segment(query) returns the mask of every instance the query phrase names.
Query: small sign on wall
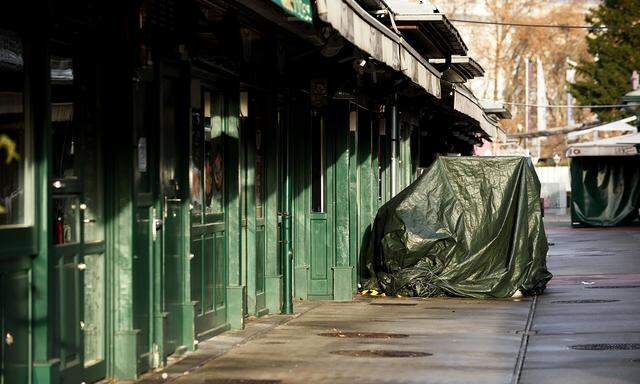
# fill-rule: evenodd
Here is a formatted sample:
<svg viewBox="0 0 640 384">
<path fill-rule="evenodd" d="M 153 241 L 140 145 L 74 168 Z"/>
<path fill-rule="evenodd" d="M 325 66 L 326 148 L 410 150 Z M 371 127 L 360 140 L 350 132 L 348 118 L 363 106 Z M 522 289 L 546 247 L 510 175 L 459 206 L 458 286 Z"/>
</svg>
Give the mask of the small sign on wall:
<svg viewBox="0 0 640 384">
<path fill-rule="evenodd" d="M 356 132 L 357 130 L 357 111 L 351 111 L 349 114 L 349 128 L 350 132 Z"/>
</svg>

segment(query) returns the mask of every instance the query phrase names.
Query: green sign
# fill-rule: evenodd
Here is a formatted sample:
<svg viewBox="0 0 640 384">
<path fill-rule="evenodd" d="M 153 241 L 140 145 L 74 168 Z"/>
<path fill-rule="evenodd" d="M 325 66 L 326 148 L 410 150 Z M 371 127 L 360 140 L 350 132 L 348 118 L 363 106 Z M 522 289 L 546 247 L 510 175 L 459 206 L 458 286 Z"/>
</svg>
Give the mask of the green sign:
<svg viewBox="0 0 640 384">
<path fill-rule="evenodd" d="M 310 23 L 312 22 L 312 9 L 310 0 L 270 0 L 274 3 L 281 7 L 291 15 L 303 21 Z"/>
</svg>

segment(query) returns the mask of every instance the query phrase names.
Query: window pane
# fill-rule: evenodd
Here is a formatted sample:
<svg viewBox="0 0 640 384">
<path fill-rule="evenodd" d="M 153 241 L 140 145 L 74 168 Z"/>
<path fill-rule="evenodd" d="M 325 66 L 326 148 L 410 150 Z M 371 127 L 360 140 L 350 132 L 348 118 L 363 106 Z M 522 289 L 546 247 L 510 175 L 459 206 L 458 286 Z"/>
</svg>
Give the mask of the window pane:
<svg viewBox="0 0 640 384">
<path fill-rule="evenodd" d="M 177 148 L 176 144 L 178 141 L 177 126 L 179 122 L 178 108 L 179 92 L 180 88 L 178 79 L 165 76 L 162 80 L 162 120 L 161 124 L 162 128 L 161 143 L 160 166 L 160 180 L 162 192 L 169 198 L 174 198 L 178 196 L 180 187 L 178 183 L 178 165 Z"/>
<path fill-rule="evenodd" d="M 204 135 L 205 130 L 210 126 L 210 114 L 206 107 L 201 110 L 197 110 L 192 113 L 191 162 L 190 172 L 191 194 L 191 213 L 194 217 L 194 223 L 200 223 L 201 219 L 203 203 L 203 197 L 202 193 L 203 187 L 203 161 L 204 151 L 203 147 Z M 203 99 L 206 100 L 210 98 L 210 92 L 204 92 Z"/>
<path fill-rule="evenodd" d="M 25 224 L 28 216 L 25 211 L 25 194 L 29 192 L 30 187 L 26 176 L 28 151 L 30 147 L 25 122 L 25 111 L 24 92 L 25 76 L 23 60 L 23 49 L 20 37 L 16 34 L 0 29 L 0 225 Z"/>
<path fill-rule="evenodd" d="M 213 94 L 210 100 L 211 122 L 210 129 L 205 131 L 205 161 L 204 168 L 205 170 L 206 214 L 223 213 L 224 162 L 223 139 L 222 133 L 223 129 L 224 103 L 223 95 L 217 94 Z"/>
<path fill-rule="evenodd" d="M 103 175 L 102 148 L 96 125 L 94 121 L 88 120 L 86 126 L 84 133 L 83 158 L 82 164 L 84 169 L 83 171 L 84 197 L 85 206 L 84 213 L 84 236 L 85 242 L 95 242 L 104 240 L 103 211 Z M 93 91 L 87 95 L 86 100 L 95 100 Z M 91 112 L 92 104 L 87 106 Z M 92 89 L 88 85 L 85 89 Z M 88 114 L 93 117 L 93 113 Z"/>
<path fill-rule="evenodd" d="M 264 168 L 263 139 L 262 128 L 260 124 L 263 120 L 258 118 L 255 130 L 255 200 L 256 218 L 264 218 L 264 205 L 263 201 L 264 185 L 263 174 Z"/>
<path fill-rule="evenodd" d="M 52 171 L 54 179 L 74 179 L 78 176 L 74 166 L 76 162 L 76 154 L 79 150 L 78 131 L 77 113 L 74 107 L 77 96 L 74 87 L 74 76 L 73 59 L 66 57 L 52 56 L 50 60 L 51 102 L 51 121 L 53 136 L 53 158 Z"/>
<path fill-rule="evenodd" d="M 312 180 L 312 212 L 324 212 L 324 132 L 324 128 L 322 118 L 319 114 L 312 117 L 312 140 L 311 144 L 312 150 L 312 168 L 311 172 Z"/>
<path fill-rule="evenodd" d="M 53 198 L 54 221 L 54 230 L 52 231 L 54 236 L 54 244 L 59 245 L 78 242 L 79 238 L 78 227 L 78 211 L 79 207 L 78 198 L 75 196 L 66 196 L 62 197 L 57 197 Z"/>
<path fill-rule="evenodd" d="M 84 196 L 85 200 L 84 219 L 84 234 L 85 242 L 96 242 L 104 240 L 103 214 L 103 192 L 102 159 L 101 146 L 94 129 L 85 133 L 85 144 L 86 148 L 83 161 L 84 169 Z"/>
<path fill-rule="evenodd" d="M 152 157 L 152 148 L 149 137 L 151 132 L 156 128 L 153 117 L 156 112 L 154 101 L 155 94 L 152 86 L 145 82 L 140 82 L 136 88 L 135 97 L 137 107 L 134 111 L 137 136 L 136 171 L 135 175 L 136 179 L 136 193 L 151 193 L 151 175 L 150 164 Z"/>
</svg>

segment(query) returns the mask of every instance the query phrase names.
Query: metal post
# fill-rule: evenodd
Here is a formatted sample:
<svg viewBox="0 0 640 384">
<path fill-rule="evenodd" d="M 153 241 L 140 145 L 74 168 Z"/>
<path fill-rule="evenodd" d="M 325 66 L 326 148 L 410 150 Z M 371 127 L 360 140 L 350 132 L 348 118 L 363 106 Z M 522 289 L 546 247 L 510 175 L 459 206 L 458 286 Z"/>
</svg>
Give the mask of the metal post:
<svg viewBox="0 0 640 384">
<path fill-rule="evenodd" d="M 282 217 L 282 223 L 284 234 L 283 238 L 284 268 L 283 274 L 284 279 L 283 298 L 283 312 L 289 314 L 293 314 L 293 288 L 293 265 L 292 234 L 291 218 L 292 212 L 292 185 L 291 180 L 292 176 L 292 167 L 290 135 L 290 128 L 288 124 L 285 128 L 285 156 L 284 163 L 285 167 L 284 210 Z"/>
<path fill-rule="evenodd" d="M 530 115 L 529 106 L 529 87 L 530 83 L 529 70 L 530 65 L 529 62 L 529 58 L 525 56 L 525 96 L 524 100 L 525 118 L 524 124 L 525 126 L 525 133 L 529 133 L 529 118 L 530 120 L 529 113 Z M 528 150 L 528 140 L 525 136 L 524 143 L 524 148 Z"/>
<path fill-rule="evenodd" d="M 397 98 L 394 96 L 393 104 L 391 112 L 391 161 L 391 197 L 395 196 L 397 192 Z"/>
</svg>

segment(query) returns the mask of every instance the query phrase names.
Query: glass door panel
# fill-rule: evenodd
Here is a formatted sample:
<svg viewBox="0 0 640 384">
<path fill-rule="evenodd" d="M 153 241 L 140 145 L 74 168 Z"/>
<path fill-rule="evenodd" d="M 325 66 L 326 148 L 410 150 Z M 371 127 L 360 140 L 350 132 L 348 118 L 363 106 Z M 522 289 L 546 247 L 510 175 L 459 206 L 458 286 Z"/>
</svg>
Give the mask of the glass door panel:
<svg viewBox="0 0 640 384">
<path fill-rule="evenodd" d="M 54 196 L 53 201 L 54 221 L 52 233 L 54 237 L 53 242 L 56 245 L 72 244 L 80 242 L 79 212 L 80 208 L 79 197 L 75 195 L 63 196 Z"/>
</svg>

